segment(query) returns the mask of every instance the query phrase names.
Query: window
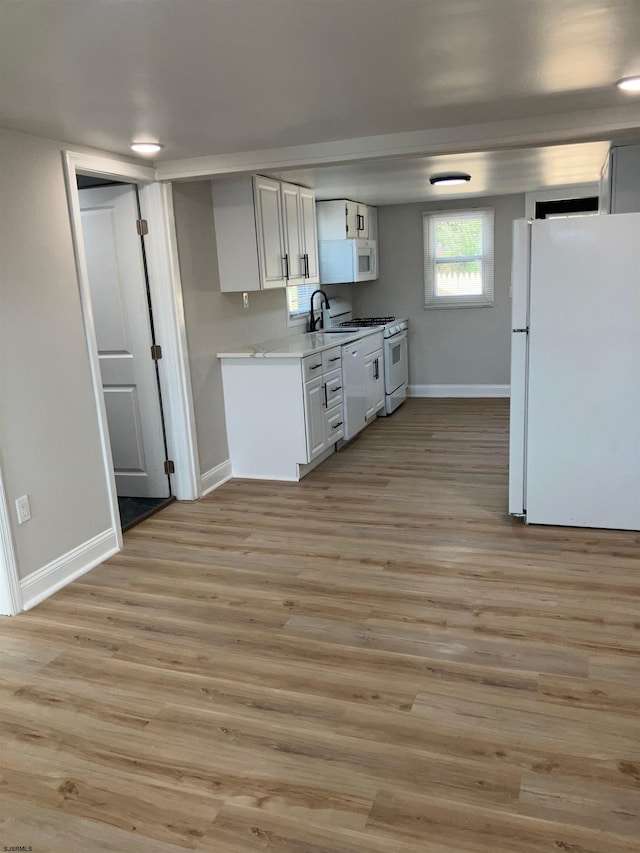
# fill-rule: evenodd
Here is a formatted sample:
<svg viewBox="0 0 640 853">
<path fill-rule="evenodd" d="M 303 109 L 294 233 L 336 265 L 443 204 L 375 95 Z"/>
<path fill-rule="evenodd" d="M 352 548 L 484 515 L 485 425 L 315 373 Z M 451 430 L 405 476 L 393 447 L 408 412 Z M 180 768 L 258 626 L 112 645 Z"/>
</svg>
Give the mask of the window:
<svg viewBox="0 0 640 853">
<path fill-rule="evenodd" d="M 296 325 L 306 321 L 309 311 L 310 306 L 309 304 L 311 295 L 318 286 L 317 284 L 304 284 L 297 286 L 290 286 L 286 287 L 288 312 L 288 325 Z"/>
<path fill-rule="evenodd" d="M 493 306 L 493 224 L 494 218 L 492 209 L 475 209 L 423 214 L 425 308 L 476 307 Z"/>
</svg>

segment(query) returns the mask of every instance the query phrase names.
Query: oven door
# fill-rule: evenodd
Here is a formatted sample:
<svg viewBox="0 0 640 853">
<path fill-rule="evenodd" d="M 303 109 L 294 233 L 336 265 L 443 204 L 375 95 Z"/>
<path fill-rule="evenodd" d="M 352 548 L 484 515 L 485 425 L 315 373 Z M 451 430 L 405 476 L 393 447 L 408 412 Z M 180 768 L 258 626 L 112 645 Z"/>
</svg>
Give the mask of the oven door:
<svg viewBox="0 0 640 853">
<path fill-rule="evenodd" d="M 398 334 L 384 340 L 385 394 L 391 394 L 398 388 L 407 384 L 408 378 L 407 331 L 405 330 Z"/>
</svg>

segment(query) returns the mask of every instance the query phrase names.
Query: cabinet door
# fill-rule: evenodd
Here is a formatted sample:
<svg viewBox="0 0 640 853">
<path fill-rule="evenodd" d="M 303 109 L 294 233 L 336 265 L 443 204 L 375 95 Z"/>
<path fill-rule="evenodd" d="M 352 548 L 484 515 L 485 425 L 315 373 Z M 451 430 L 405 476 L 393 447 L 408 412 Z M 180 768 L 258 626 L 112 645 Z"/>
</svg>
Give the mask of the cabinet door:
<svg viewBox="0 0 640 853">
<path fill-rule="evenodd" d="M 366 356 L 365 361 L 366 385 L 366 411 L 365 416 L 366 420 L 373 418 L 378 411 L 384 406 L 384 392 L 383 361 L 382 363 L 383 354 L 382 350 L 378 350 Z"/>
<path fill-rule="evenodd" d="M 285 273 L 288 285 L 298 285 L 304 282 L 306 266 L 303 257 L 305 251 L 303 247 L 303 230 L 300 188 L 294 184 L 281 183 L 282 199 L 282 214 L 284 243 Z"/>
<path fill-rule="evenodd" d="M 326 446 L 326 422 L 325 409 L 324 386 L 322 376 L 305 383 L 304 394 L 307 452 L 307 461 L 309 462 L 324 450 Z"/>
<path fill-rule="evenodd" d="M 282 225 L 282 211 L 280 186 L 279 182 L 258 176 L 254 180 L 254 195 L 257 241 L 258 254 L 262 288 L 267 289 L 271 288 L 282 287 L 286 285 L 284 256 L 285 256 Z"/>
<path fill-rule="evenodd" d="M 369 239 L 369 211 L 367 205 L 358 204 L 356 207 L 356 218 L 357 237 L 360 239 Z"/>
<path fill-rule="evenodd" d="M 368 235 L 367 239 L 374 241 L 378 241 L 378 212 L 377 207 L 368 206 L 367 210 L 368 226 Z"/>
<path fill-rule="evenodd" d="M 303 261 L 303 274 L 305 278 L 305 283 L 319 283 L 318 243 L 315 195 L 315 191 L 300 186 L 299 191 L 301 218 L 302 249 Z"/>
<path fill-rule="evenodd" d="M 358 205 L 354 202 L 349 201 L 345 201 L 346 231 L 346 237 L 355 239 L 359 236 L 357 227 L 358 223 L 358 217 L 357 213 L 358 209 Z"/>
</svg>

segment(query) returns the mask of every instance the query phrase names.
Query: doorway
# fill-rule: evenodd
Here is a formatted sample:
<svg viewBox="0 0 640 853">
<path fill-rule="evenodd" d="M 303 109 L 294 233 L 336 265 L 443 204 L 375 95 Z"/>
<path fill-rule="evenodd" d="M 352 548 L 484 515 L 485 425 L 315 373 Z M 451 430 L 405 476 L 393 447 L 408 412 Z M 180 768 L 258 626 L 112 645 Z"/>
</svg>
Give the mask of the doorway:
<svg viewBox="0 0 640 853">
<path fill-rule="evenodd" d="M 144 239 L 146 224 L 142 217 L 137 184 L 77 174 L 81 227 L 105 414 L 116 488 L 121 528 L 127 530 L 174 500 L 158 366 L 162 351 L 156 339 Z"/>
</svg>

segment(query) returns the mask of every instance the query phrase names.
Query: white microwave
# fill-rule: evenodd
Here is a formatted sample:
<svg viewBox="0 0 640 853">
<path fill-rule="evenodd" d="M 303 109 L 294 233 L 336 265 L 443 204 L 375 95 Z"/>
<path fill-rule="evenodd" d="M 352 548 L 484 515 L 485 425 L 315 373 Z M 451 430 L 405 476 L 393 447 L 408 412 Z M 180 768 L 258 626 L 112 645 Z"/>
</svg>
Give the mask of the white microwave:
<svg viewBox="0 0 640 853">
<path fill-rule="evenodd" d="M 350 283 L 374 280 L 378 278 L 377 250 L 376 241 L 361 239 L 339 239 L 335 240 L 319 240 L 319 272 L 321 284 L 344 283 Z"/>
</svg>

